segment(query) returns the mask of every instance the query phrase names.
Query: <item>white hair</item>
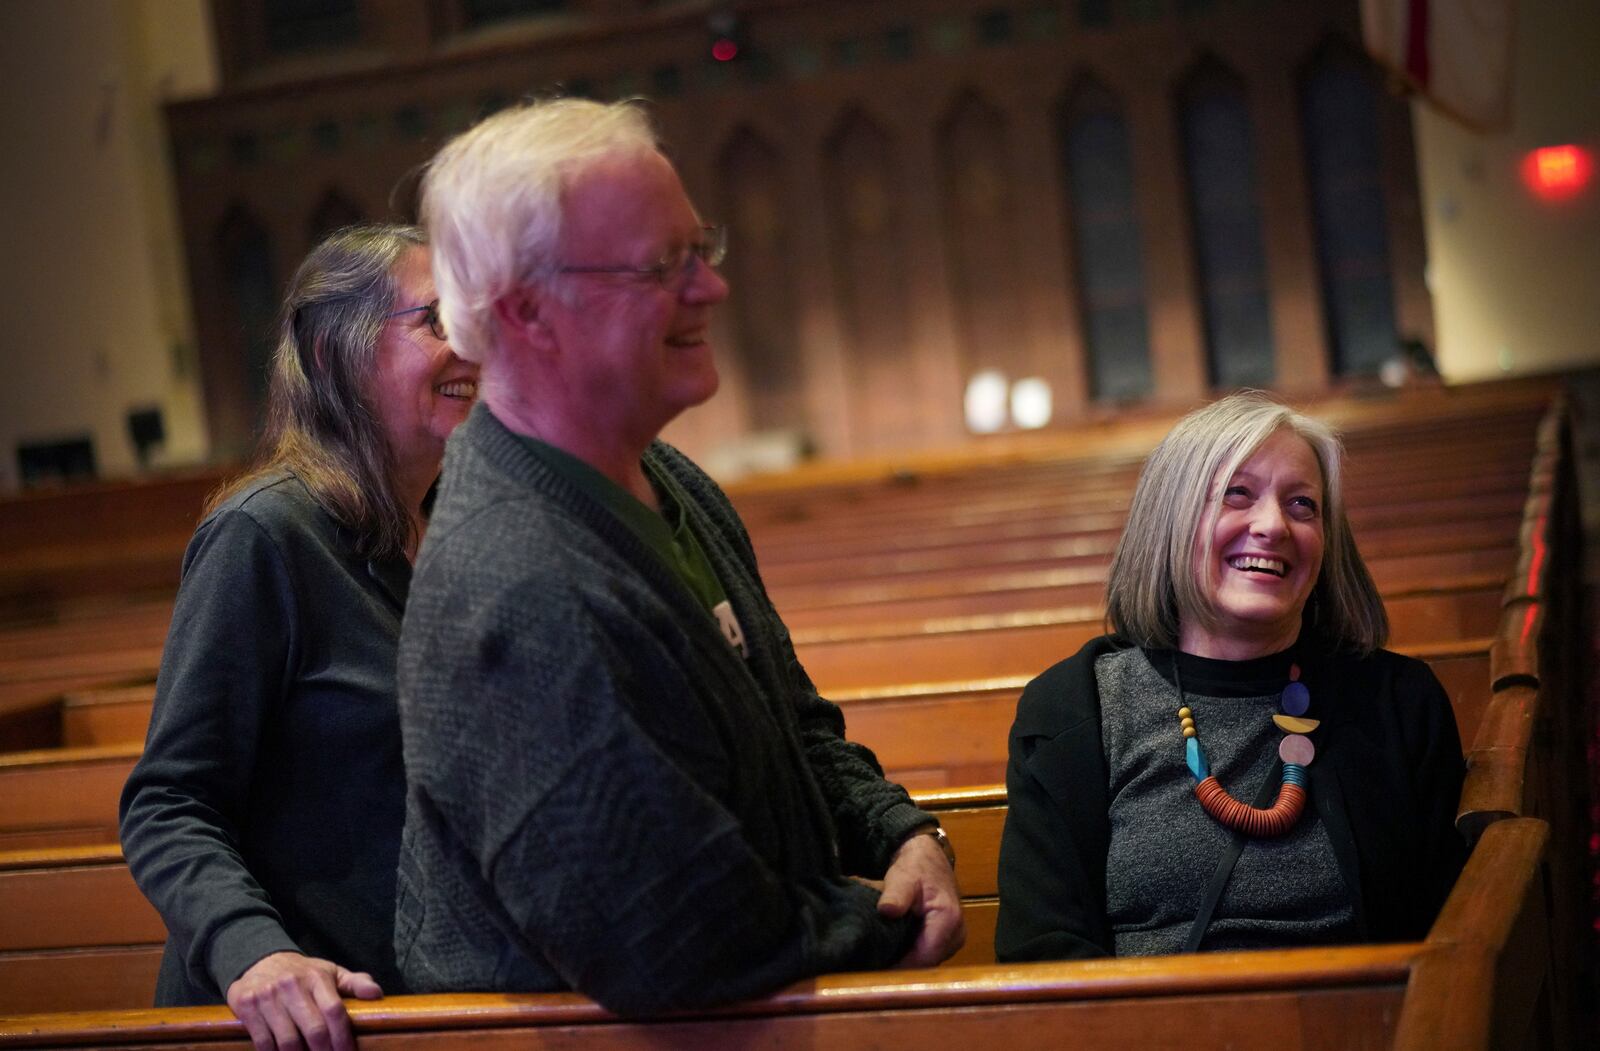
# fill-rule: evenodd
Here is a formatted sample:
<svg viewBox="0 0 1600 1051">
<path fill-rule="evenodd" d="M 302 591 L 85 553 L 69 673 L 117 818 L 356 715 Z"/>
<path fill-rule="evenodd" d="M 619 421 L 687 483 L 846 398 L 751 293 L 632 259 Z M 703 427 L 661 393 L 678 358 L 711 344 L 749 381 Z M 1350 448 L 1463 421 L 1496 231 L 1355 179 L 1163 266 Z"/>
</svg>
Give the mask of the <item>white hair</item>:
<svg viewBox="0 0 1600 1051">
<path fill-rule="evenodd" d="M 558 264 L 555 255 L 562 228 L 563 196 L 574 179 L 606 159 L 660 151 L 660 141 L 644 109 L 635 102 L 601 103 L 577 98 L 533 101 L 496 113 L 449 142 L 430 163 L 422 185 L 421 219 L 431 241 L 434 276 L 446 328 L 456 355 L 481 364 L 494 350 L 493 304 L 514 287 L 547 280 Z"/>
</svg>

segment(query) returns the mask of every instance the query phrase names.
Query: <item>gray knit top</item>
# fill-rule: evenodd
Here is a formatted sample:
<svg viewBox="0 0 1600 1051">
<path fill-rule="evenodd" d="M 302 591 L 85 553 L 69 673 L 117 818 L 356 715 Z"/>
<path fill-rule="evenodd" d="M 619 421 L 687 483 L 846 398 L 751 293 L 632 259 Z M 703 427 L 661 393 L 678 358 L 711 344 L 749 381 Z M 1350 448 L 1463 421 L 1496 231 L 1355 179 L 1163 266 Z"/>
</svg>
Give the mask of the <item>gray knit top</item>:
<svg viewBox="0 0 1600 1051">
<path fill-rule="evenodd" d="M 1180 953 L 1206 887 L 1232 833 L 1201 810 L 1187 766 L 1177 712 L 1180 692 L 1142 649 L 1132 648 L 1101 655 L 1094 665 L 1100 687 L 1103 741 L 1109 774 L 1110 841 L 1106 873 L 1107 912 L 1118 956 Z M 1329 838 L 1314 805 L 1309 805 L 1295 827 L 1279 839 L 1250 839 L 1238 860 L 1202 945 L 1206 950 L 1337 943 L 1354 939 L 1354 918 Z M 1178 655 L 1184 702 L 1190 707 L 1213 774 L 1235 799 L 1252 803 L 1263 780 L 1274 774 L 1281 731 L 1272 722 L 1289 666 L 1288 653 L 1240 663 Z M 1155 653 L 1158 663 L 1173 655 Z"/>
</svg>

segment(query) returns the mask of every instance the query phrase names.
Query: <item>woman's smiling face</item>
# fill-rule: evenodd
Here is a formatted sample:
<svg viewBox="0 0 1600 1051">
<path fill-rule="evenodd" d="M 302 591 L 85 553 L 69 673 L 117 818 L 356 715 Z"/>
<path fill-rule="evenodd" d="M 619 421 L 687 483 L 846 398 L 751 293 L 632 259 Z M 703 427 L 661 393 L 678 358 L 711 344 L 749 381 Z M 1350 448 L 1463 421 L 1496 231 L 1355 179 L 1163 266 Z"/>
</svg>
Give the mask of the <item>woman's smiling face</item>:
<svg viewBox="0 0 1600 1051">
<path fill-rule="evenodd" d="M 1298 637 L 1303 609 L 1319 577 L 1324 550 L 1324 478 L 1311 445 L 1287 427 L 1274 433 L 1228 479 L 1219 479 L 1221 494 L 1212 532 L 1212 549 L 1207 559 L 1202 535 L 1196 537 L 1197 570 L 1214 618 L 1213 625 L 1180 624 L 1180 649 L 1196 655 L 1236 660 L 1269 654 L 1288 648 Z"/>
</svg>

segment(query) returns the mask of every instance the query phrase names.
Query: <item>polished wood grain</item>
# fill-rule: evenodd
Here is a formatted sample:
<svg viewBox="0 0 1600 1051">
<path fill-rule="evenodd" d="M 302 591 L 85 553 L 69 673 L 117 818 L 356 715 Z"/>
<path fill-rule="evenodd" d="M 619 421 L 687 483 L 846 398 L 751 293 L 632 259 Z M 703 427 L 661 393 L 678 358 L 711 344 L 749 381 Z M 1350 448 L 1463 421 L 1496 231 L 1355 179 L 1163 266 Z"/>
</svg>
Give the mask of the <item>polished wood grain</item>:
<svg viewBox="0 0 1600 1051">
<path fill-rule="evenodd" d="M 1143 1046 L 1179 1048 L 1226 1041 L 1243 1048 L 1352 1046 L 1347 1040 L 1364 1035 L 1352 1027 L 1336 1043 L 1318 1029 L 1333 1017 L 1372 1025 L 1363 1046 L 1386 1046 L 1418 944 L 1209 954 L 1204 969 L 1181 957 L 971 967 L 832 975 L 801 982 L 764 999 L 644 1024 L 618 1021 L 586 999 L 572 994 L 414 996 L 348 1005 L 362 1046 L 410 1046 L 468 1030 L 474 1045 L 566 1047 L 579 1038 L 583 1047 L 893 1047 L 951 1046 L 954 1037 L 988 1046 L 1032 1047 L 1052 1033 L 1070 1033 L 1081 1046 L 1122 1046 L 1136 1032 Z M 221 1008 L 192 1008 L 0 1018 L 0 1046 L 80 1046 L 105 1043 L 178 1047 L 242 1040 L 242 1028 Z"/>
</svg>

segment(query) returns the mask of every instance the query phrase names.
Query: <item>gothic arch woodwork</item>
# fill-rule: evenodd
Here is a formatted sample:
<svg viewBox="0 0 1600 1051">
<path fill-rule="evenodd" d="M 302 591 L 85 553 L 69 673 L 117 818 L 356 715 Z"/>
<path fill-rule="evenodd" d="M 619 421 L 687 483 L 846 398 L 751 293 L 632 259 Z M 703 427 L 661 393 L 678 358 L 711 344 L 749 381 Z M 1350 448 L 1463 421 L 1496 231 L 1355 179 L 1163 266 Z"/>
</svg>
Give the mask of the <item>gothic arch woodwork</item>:
<svg viewBox="0 0 1600 1051">
<path fill-rule="evenodd" d="M 974 91 L 966 91 L 957 97 L 935 128 L 945 240 L 964 375 L 995 367 L 1014 380 L 1030 372 L 1019 298 L 1022 275 L 1017 272 L 1015 196 L 1008 144 L 1008 116 Z"/>
<path fill-rule="evenodd" d="M 744 382 L 751 430 L 805 429 L 805 372 L 798 340 L 799 322 L 796 306 L 796 258 L 785 163 L 778 149 L 750 127 L 738 128 L 718 155 L 716 169 L 723 181 L 720 218 L 730 226 L 730 255 L 724 270 L 735 291 L 727 307 L 732 314 L 737 353 Z"/>
</svg>

